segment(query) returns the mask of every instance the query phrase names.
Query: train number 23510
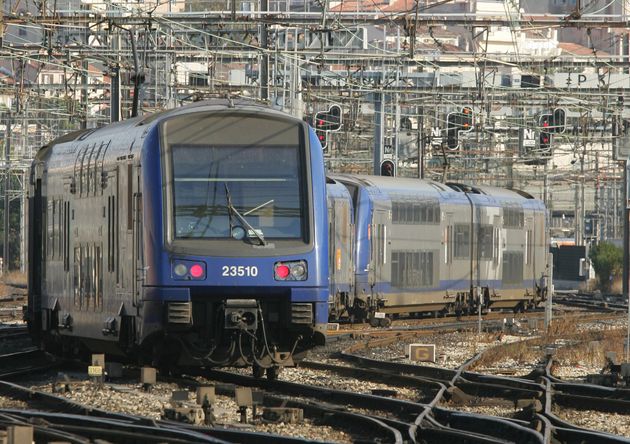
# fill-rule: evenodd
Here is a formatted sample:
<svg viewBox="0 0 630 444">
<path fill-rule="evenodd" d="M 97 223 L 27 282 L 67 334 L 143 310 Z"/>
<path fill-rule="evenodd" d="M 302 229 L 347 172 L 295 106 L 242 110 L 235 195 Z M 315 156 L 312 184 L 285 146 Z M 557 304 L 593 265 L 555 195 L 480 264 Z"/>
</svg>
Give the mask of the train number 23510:
<svg viewBox="0 0 630 444">
<path fill-rule="evenodd" d="M 231 277 L 256 277 L 258 274 L 258 268 L 255 266 L 222 266 L 222 276 Z"/>
</svg>

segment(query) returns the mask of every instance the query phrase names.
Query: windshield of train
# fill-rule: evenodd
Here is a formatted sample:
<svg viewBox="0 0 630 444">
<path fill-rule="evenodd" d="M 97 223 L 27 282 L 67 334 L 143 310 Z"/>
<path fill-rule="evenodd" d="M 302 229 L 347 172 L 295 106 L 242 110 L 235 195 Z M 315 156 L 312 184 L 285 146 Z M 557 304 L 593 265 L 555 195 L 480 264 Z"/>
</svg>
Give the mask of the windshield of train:
<svg viewBox="0 0 630 444">
<path fill-rule="evenodd" d="M 194 114 L 166 121 L 163 131 L 168 147 L 172 176 L 173 235 L 177 239 L 205 239 L 230 238 L 255 244 L 265 245 L 267 239 L 298 239 L 304 237 L 303 149 L 303 135 L 301 126 L 297 123 L 249 115 L 215 114 Z"/>
</svg>

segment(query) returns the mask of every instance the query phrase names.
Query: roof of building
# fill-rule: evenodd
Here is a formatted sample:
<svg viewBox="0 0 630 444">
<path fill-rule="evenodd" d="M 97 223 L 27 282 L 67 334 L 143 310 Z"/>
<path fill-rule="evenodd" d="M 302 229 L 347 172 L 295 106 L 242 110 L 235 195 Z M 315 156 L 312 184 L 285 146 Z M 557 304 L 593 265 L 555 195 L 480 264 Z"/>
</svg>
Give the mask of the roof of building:
<svg viewBox="0 0 630 444">
<path fill-rule="evenodd" d="M 565 42 L 561 42 L 557 45 L 562 51 L 563 55 L 588 56 L 592 56 L 593 54 L 601 56 L 606 56 L 610 54 L 601 50 L 593 49 L 574 43 Z"/>
</svg>

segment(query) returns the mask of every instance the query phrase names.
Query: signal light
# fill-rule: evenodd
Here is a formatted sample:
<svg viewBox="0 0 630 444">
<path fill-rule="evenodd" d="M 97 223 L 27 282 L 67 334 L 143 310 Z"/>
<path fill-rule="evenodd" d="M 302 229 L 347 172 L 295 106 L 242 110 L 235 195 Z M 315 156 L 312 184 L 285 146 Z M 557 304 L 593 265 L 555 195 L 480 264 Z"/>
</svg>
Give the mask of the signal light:
<svg viewBox="0 0 630 444">
<path fill-rule="evenodd" d="M 472 130 L 474 125 L 472 108 L 466 106 L 462 108 L 461 112 L 452 112 L 447 115 L 447 148 L 451 150 L 456 150 L 459 145 L 459 132 L 468 132 Z"/>
<path fill-rule="evenodd" d="M 320 130 L 329 131 L 336 131 L 341 128 L 342 120 L 342 111 L 340 105 L 331 105 L 328 111 L 317 112 L 315 115 L 315 123 L 316 129 Z"/>
<path fill-rule="evenodd" d="M 554 133 L 562 133 L 565 131 L 566 123 L 566 111 L 562 108 L 556 108 L 553 113 L 553 121 Z"/>
<path fill-rule="evenodd" d="M 336 131 L 340 129 L 342 125 L 342 110 L 340 105 L 333 104 L 327 111 L 316 112 L 314 119 L 314 125 L 317 136 L 323 149 L 327 148 L 328 142 L 328 132 L 332 131 Z"/>
<path fill-rule="evenodd" d="M 319 141 L 321 145 L 322 149 L 326 149 L 328 144 L 328 132 L 326 131 L 316 129 L 316 134 Z"/>
<path fill-rule="evenodd" d="M 380 175 L 383 176 L 388 176 L 392 177 L 395 176 L 395 166 L 393 161 L 389 160 L 385 160 L 381 163 L 380 170 Z"/>
<path fill-rule="evenodd" d="M 564 133 L 566 128 L 566 113 L 565 109 L 561 108 L 557 108 L 550 114 L 543 114 L 539 116 L 539 121 L 538 125 L 540 129 L 550 133 Z"/>
<path fill-rule="evenodd" d="M 551 134 L 547 132 L 541 131 L 539 137 L 539 149 L 542 151 L 547 151 L 547 153 L 550 149 L 551 143 Z"/>
</svg>

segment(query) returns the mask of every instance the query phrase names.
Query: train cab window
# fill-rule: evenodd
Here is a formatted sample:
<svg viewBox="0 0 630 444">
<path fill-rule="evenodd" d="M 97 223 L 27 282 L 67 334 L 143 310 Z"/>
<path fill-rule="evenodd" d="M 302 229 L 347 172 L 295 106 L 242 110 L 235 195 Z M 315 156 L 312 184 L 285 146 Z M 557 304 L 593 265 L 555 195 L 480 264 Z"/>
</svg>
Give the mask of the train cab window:
<svg viewBox="0 0 630 444">
<path fill-rule="evenodd" d="M 216 114 L 196 114 L 168 120 L 163 124 L 162 133 L 172 178 L 170 211 L 173 223 L 173 239 L 222 239 L 264 245 L 267 239 L 287 239 L 307 241 L 307 198 L 303 126 L 295 122 L 247 115 Z"/>
</svg>

